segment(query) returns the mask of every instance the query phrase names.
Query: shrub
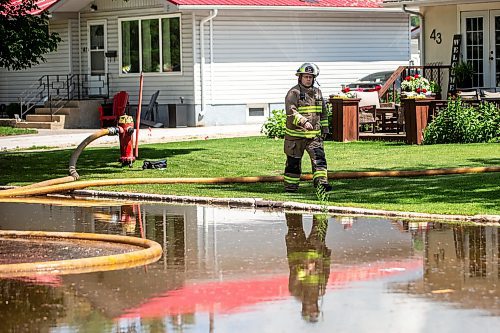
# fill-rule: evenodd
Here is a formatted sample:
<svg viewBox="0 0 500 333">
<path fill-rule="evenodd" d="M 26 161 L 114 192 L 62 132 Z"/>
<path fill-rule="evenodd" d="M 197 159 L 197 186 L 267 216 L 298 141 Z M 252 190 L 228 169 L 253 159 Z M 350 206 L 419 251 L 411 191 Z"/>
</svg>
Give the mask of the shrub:
<svg viewBox="0 0 500 333">
<path fill-rule="evenodd" d="M 449 100 L 447 108 L 443 109 L 428 126 L 424 132 L 424 144 L 452 143 L 472 143 L 487 142 L 500 136 L 500 111 L 495 104 L 489 103 L 481 103 L 478 107 L 463 105 L 459 99 L 455 100 Z"/>
<path fill-rule="evenodd" d="M 279 110 L 272 110 L 272 114 L 266 121 L 263 125 L 261 131 L 263 133 L 270 138 L 284 138 L 285 134 L 286 122 L 286 115 L 285 110 L 281 109 Z"/>
</svg>

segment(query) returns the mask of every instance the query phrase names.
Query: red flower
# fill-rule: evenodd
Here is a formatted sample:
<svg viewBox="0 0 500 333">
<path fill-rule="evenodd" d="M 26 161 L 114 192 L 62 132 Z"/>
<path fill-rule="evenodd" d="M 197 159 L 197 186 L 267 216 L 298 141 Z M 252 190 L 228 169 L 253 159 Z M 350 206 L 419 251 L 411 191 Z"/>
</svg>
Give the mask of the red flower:
<svg viewBox="0 0 500 333">
<path fill-rule="evenodd" d="M 416 74 L 415 73 L 414 78 L 418 78 L 421 76 L 418 74 Z"/>
<path fill-rule="evenodd" d="M 425 89 L 426 88 L 422 89 L 423 93 L 426 93 L 428 91 Z"/>
<path fill-rule="evenodd" d="M 375 85 L 375 90 L 377 91 L 381 90 L 382 86 L 381 85 L 377 85 L 376 87 Z"/>
<path fill-rule="evenodd" d="M 410 81 L 411 80 L 411 76 L 407 76 L 405 79 L 406 81 Z"/>
<path fill-rule="evenodd" d="M 349 92 L 350 90 L 350 88 L 348 87 L 344 87 L 346 88 L 342 89 L 342 92 L 345 93 Z"/>
<path fill-rule="evenodd" d="M 421 88 L 417 88 L 416 91 L 418 93 L 422 92 L 421 91 Z"/>
</svg>

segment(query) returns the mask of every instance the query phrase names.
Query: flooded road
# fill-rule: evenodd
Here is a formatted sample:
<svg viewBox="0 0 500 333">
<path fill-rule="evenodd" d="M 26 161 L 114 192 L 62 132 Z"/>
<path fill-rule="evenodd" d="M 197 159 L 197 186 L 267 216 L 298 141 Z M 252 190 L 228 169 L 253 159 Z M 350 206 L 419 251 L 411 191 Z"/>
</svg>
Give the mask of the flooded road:
<svg viewBox="0 0 500 333">
<path fill-rule="evenodd" d="M 76 208 L 65 202 L 48 204 L 30 203 L 0 203 L 0 229 L 87 232 L 145 237 L 161 244 L 165 253 L 158 262 L 141 267 L 123 270 L 67 275 L 40 275 L 0 279 L 0 332 L 273 332 L 477 332 L 497 332 L 500 322 L 500 229 L 490 226 L 472 226 L 363 217 L 347 217 L 218 208 L 214 207 L 138 203 L 93 206 L 90 201 Z"/>
</svg>

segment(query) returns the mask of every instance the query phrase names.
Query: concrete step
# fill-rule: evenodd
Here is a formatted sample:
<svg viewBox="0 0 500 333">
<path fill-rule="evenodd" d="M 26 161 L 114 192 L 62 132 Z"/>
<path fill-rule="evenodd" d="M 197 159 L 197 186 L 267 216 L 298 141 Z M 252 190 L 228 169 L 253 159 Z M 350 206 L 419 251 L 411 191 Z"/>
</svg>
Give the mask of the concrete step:
<svg viewBox="0 0 500 333">
<path fill-rule="evenodd" d="M 64 107 L 66 108 L 61 108 L 58 112 L 57 110 L 57 115 L 67 115 L 73 112 L 78 112 L 79 110 L 79 108 L 74 108 Z M 35 110 L 35 114 L 40 114 L 49 115 L 52 113 L 50 112 L 55 112 L 55 109 L 45 108 L 36 108 Z"/>
<path fill-rule="evenodd" d="M 31 114 L 26 116 L 26 121 L 29 122 L 59 122 L 64 124 L 65 119 L 65 115 L 54 115 L 54 116 L 42 114 Z"/>
<path fill-rule="evenodd" d="M 26 128 L 45 129 L 58 130 L 64 128 L 64 124 L 59 122 L 36 122 L 22 121 L 24 122 L 20 122 L 16 123 L 15 127 L 18 128 Z"/>
<path fill-rule="evenodd" d="M 65 107 L 72 108 L 78 108 L 79 106 L 79 102 L 78 100 L 74 100 L 68 101 L 64 100 L 66 101 L 53 101 L 52 103 L 53 107 L 59 107 L 60 105 L 64 105 Z M 45 108 L 49 108 L 50 106 L 50 104 L 47 100 L 44 105 Z"/>
</svg>

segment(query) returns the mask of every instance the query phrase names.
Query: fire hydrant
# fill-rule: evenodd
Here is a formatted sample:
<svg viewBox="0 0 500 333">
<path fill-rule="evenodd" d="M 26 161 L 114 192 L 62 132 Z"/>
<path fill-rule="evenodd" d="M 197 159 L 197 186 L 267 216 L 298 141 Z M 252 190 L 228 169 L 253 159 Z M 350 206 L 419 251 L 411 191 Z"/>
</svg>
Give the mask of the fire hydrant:
<svg viewBox="0 0 500 333">
<path fill-rule="evenodd" d="M 135 158 L 133 152 L 132 136 L 134 132 L 134 122 L 132 117 L 127 115 L 122 115 L 119 119 L 118 123 L 119 137 L 121 156 L 119 160 L 122 165 L 122 167 L 127 165 L 131 168 Z"/>
</svg>

